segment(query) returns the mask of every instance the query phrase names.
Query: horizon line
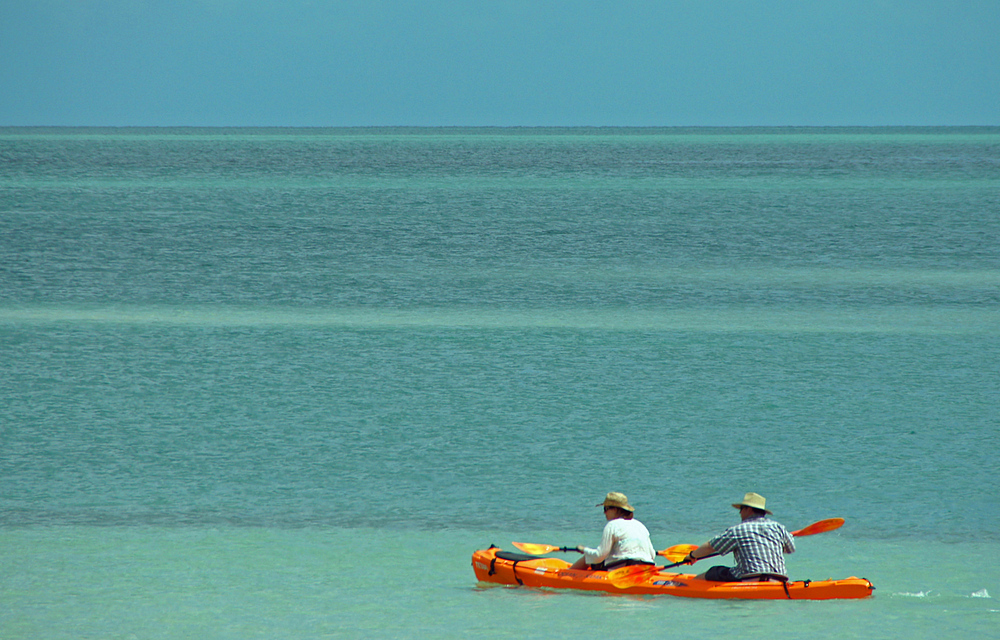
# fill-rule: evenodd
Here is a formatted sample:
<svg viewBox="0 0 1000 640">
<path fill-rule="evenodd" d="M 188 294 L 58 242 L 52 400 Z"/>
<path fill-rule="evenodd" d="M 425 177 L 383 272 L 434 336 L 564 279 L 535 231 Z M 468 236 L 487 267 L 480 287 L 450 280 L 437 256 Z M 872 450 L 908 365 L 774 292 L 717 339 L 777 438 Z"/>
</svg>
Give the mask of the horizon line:
<svg viewBox="0 0 1000 640">
<path fill-rule="evenodd" d="M 774 125 L 491 125 L 487 124 L 473 125 L 408 125 L 404 124 L 366 125 L 187 125 L 183 124 L 159 125 L 43 124 L 24 125 L 13 124 L 0 124 L 0 129 L 536 129 L 589 129 L 593 130 L 612 129 L 658 130 L 669 129 L 731 130 L 736 129 L 798 129 L 803 130 L 856 129 L 993 129 L 1000 128 L 1000 124 L 964 124 L 960 125 L 940 124 L 852 125 L 798 125 L 794 124 Z"/>
</svg>

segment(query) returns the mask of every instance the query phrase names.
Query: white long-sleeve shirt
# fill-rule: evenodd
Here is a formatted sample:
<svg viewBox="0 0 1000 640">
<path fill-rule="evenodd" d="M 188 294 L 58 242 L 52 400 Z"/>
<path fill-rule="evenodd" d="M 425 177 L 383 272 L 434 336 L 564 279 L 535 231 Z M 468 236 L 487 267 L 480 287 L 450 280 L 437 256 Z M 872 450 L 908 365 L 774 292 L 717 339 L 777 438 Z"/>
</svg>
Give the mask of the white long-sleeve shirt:
<svg viewBox="0 0 1000 640">
<path fill-rule="evenodd" d="M 602 562 L 611 563 L 627 559 L 633 559 L 653 563 L 656 553 L 651 543 L 648 530 L 642 523 L 635 519 L 629 520 L 619 518 L 607 522 L 604 528 L 600 545 L 595 549 L 584 547 L 584 553 L 585 561 L 589 564 L 594 564 Z"/>
</svg>

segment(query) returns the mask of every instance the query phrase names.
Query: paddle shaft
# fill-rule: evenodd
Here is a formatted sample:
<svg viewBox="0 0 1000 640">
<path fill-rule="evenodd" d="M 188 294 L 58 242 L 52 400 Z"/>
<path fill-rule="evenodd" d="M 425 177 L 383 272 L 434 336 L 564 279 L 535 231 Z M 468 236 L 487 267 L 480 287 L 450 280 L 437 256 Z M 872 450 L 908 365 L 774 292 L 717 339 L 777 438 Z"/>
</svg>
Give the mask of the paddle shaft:
<svg viewBox="0 0 1000 640">
<path fill-rule="evenodd" d="M 684 560 L 665 566 L 661 568 L 657 569 L 657 571 L 664 569 L 669 569 L 684 565 L 689 563 Z M 717 552 L 702 557 L 695 560 L 700 560 L 721 555 L 721 554 Z"/>
<path fill-rule="evenodd" d="M 830 531 L 838 528 L 844 524 L 844 518 L 830 518 L 813 523 L 801 529 L 791 532 L 792 537 L 802 537 Z M 687 555 L 694 561 L 700 560 L 706 558 L 721 555 L 717 552 L 697 558 L 691 556 L 692 551 Z M 671 568 L 687 563 L 682 561 L 664 568 Z"/>
<path fill-rule="evenodd" d="M 816 522 L 792 533 L 791 535 L 798 537 L 820 533 L 833 530 L 842 526 L 844 522 L 844 518 L 832 518 Z M 522 551 L 534 555 L 539 555 L 552 552 L 580 552 L 579 547 L 559 547 L 552 545 L 514 542 L 513 545 Z M 672 559 L 677 558 L 680 553 L 685 553 L 680 547 L 689 547 L 691 552 L 699 547 L 695 545 L 674 545 L 674 546 L 657 552 L 658 555 Z M 672 568 L 686 563 L 681 561 L 663 568 Z M 711 555 L 720 555 L 716 553 Z"/>
</svg>

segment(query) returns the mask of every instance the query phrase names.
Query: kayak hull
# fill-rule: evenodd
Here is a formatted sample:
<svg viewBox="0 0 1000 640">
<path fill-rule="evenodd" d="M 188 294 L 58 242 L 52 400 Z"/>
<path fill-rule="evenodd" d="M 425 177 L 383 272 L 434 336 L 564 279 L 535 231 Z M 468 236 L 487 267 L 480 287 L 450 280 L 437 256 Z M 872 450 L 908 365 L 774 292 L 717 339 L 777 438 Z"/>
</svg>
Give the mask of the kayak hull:
<svg viewBox="0 0 1000 640">
<path fill-rule="evenodd" d="M 681 597 L 719 599 L 790 599 L 815 600 L 868 598 L 875 588 L 867 579 L 853 577 L 837 580 L 771 582 L 715 582 L 697 579 L 694 575 L 673 573 L 653 573 L 647 578 L 624 587 L 612 584 L 606 571 L 571 570 L 569 563 L 557 558 L 528 556 L 492 548 L 474 551 L 472 558 L 473 569 L 479 582 L 540 588 L 569 589 L 627 595 L 667 595 Z"/>
</svg>

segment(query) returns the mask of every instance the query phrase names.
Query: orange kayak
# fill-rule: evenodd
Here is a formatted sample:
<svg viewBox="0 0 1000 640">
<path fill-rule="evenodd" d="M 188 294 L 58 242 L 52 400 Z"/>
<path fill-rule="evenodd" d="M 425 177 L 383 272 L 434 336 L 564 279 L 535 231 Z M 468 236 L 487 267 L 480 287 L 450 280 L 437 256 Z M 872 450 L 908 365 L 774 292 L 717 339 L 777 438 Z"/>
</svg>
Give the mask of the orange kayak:
<svg viewBox="0 0 1000 640">
<path fill-rule="evenodd" d="M 555 558 L 533 556 L 491 548 L 473 552 L 472 563 L 477 579 L 482 582 L 541 588 L 572 589 L 630 595 L 667 595 L 683 597 L 723 599 L 796 599 L 813 600 L 866 598 L 872 595 L 874 587 L 867 579 L 854 577 L 837 580 L 830 579 L 814 581 L 800 580 L 783 583 L 775 581 L 761 582 L 715 582 L 697 579 L 694 575 L 673 573 L 650 573 L 640 581 L 625 586 L 613 584 L 609 579 L 607 571 L 571 570 L 568 562 Z"/>
</svg>

